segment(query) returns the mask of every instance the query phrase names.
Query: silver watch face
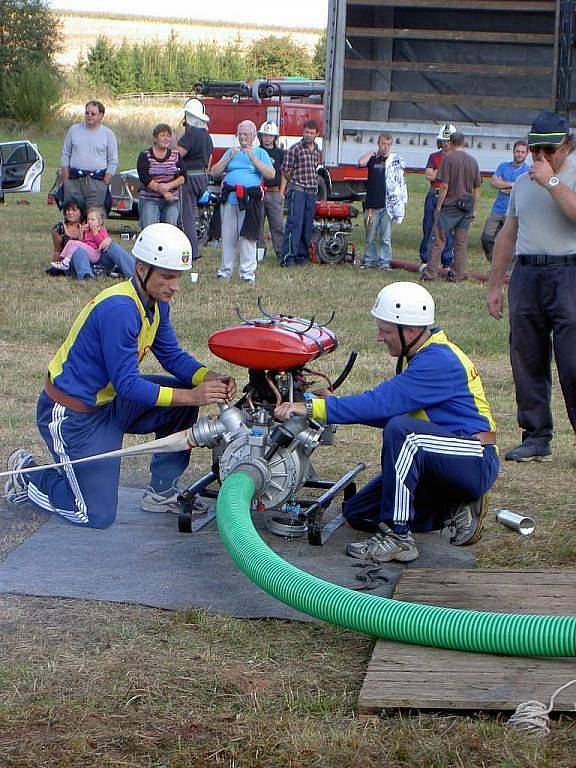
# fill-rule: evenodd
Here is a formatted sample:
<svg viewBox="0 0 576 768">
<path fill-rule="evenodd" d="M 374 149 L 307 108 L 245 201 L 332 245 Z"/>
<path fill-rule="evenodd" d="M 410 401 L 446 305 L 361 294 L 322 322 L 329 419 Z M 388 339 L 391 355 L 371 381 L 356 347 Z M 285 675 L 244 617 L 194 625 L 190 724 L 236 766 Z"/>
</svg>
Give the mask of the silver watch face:
<svg viewBox="0 0 576 768">
<path fill-rule="evenodd" d="M 555 176 L 552 176 L 547 183 L 547 186 L 550 188 L 557 186 L 560 182 L 559 178 Z"/>
</svg>

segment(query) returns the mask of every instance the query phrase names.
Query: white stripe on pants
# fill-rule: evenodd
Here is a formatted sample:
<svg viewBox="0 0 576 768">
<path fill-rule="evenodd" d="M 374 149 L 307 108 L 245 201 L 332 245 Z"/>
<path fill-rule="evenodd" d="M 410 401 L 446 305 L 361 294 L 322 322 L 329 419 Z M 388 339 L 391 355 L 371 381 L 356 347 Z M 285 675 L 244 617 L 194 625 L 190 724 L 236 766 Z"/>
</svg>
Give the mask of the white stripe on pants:
<svg viewBox="0 0 576 768">
<path fill-rule="evenodd" d="M 236 246 L 239 242 L 240 258 L 239 274 L 242 279 L 254 281 L 257 264 L 256 241 L 240 237 L 240 232 L 245 216 L 245 211 L 240 211 L 237 204 L 226 203 L 221 206 L 221 228 L 222 250 L 221 264 L 217 274 L 221 277 L 230 278 L 234 271 L 236 260 Z"/>
</svg>

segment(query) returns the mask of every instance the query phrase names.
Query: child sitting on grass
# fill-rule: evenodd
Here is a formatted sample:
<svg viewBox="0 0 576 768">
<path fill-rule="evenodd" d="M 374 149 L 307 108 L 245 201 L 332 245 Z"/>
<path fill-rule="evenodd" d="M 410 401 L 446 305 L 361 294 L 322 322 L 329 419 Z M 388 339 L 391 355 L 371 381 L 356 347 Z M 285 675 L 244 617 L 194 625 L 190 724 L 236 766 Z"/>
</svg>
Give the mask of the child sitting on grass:
<svg viewBox="0 0 576 768">
<path fill-rule="evenodd" d="M 78 248 L 82 248 L 87 252 L 91 265 L 97 264 L 101 257 L 100 245 L 109 236 L 104 224 L 105 214 L 101 208 L 90 208 L 87 213 L 87 220 L 83 227 L 83 234 L 82 241 L 70 240 L 64 247 L 59 256 L 58 260 L 53 261 L 50 266 L 55 269 L 65 272 L 69 271 L 71 259 Z"/>
</svg>

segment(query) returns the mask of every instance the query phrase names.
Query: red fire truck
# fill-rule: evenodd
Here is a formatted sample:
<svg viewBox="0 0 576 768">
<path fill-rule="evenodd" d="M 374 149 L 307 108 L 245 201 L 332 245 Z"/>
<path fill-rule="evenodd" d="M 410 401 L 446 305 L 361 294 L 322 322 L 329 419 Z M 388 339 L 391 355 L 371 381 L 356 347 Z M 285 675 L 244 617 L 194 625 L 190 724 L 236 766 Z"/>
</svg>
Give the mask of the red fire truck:
<svg viewBox="0 0 576 768">
<path fill-rule="evenodd" d="M 278 125 L 280 132 L 279 146 L 286 149 L 290 147 L 302 138 L 304 122 L 313 118 L 320 126 L 320 137 L 323 129 L 323 107 L 324 81 L 313 81 L 287 78 L 283 79 L 259 80 L 252 82 L 202 82 L 195 86 L 196 95 L 202 99 L 210 119 L 209 128 L 215 149 L 213 162 L 217 162 L 225 150 L 234 144 L 237 125 L 243 120 L 250 119 L 259 127 L 264 121 L 273 121 Z M 352 164 L 347 165 L 341 164 L 330 166 L 324 163 L 318 168 L 319 186 L 319 199 L 353 199 L 364 196 L 367 171 Z M 322 148 L 322 138 L 316 141 Z"/>
</svg>

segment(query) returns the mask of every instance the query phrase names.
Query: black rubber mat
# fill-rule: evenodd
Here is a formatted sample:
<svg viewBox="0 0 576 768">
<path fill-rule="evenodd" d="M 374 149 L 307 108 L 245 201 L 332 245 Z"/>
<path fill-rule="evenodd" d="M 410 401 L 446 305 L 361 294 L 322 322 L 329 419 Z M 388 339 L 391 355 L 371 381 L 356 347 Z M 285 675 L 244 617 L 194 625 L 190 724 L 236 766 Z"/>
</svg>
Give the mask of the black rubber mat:
<svg viewBox="0 0 576 768">
<path fill-rule="evenodd" d="M 179 533 L 176 515 L 143 513 L 138 509 L 142 490 L 123 488 L 120 492 L 119 514 L 115 525 L 104 531 L 78 528 L 52 517 L 0 563 L 0 592 L 8 593 L 140 604 L 167 609 L 204 609 L 217 614 L 253 618 L 270 617 L 306 620 L 310 618 L 271 597 L 250 582 L 233 563 L 221 541 L 214 521 L 195 534 Z M 345 528 L 339 528 L 323 547 L 311 547 L 305 538 L 288 540 L 270 533 L 265 527 L 263 517 L 258 515 L 256 525 L 267 544 L 282 557 L 299 568 L 328 581 L 350 587 L 374 586 L 373 595 L 390 596 L 403 568 L 399 565 L 388 565 L 377 573 L 370 574 L 345 554 L 346 543 L 363 538 L 364 534 Z M 472 549 L 453 547 L 438 534 L 424 534 L 416 536 L 421 555 L 410 567 L 433 568 L 473 568 Z M 7 511 L 12 517 L 27 513 L 23 506 Z M 365 575 L 367 584 L 360 580 Z"/>
</svg>

